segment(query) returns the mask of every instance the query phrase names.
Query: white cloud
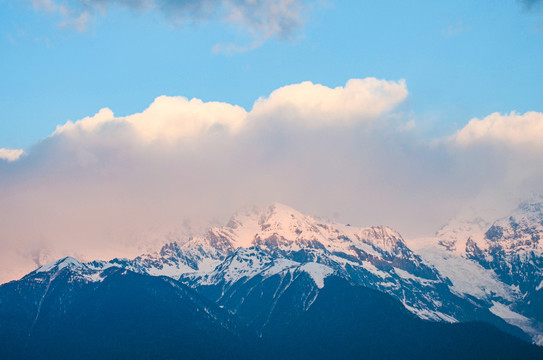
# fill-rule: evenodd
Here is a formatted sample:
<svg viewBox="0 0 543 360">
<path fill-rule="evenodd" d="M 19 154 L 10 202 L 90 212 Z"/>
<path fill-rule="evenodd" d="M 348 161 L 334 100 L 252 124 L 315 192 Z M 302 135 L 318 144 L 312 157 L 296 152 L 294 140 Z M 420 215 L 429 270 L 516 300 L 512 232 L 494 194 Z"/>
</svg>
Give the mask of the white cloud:
<svg viewBox="0 0 543 360">
<path fill-rule="evenodd" d="M 493 113 L 481 119 L 476 118 L 469 121 L 467 125 L 454 134 L 440 141 L 456 159 L 465 171 L 467 178 L 471 178 L 470 185 L 477 186 L 481 189 L 467 205 L 482 209 L 480 216 L 485 217 L 485 213 L 492 214 L 493 218 L 505 215 L 505 211 L 509 210 L 518 204 L 518 199 L 527 197 L 532 192 L 543 193 L 543 167 L 539 166 L 543 161 L 543 113 L 535 112 L 527 112 L 523 114 L 512 112 L 508 114 Z"/>
<path fill-rule="evenodd" d="M 247 113 L 242 107 L 220 102 L 204 102 L 198 99 L 188 99 L 181 97 L 174 97 L 160 96 L 144 112 L 126 117 L 125 120 L 133 126 L 143 139 L 150 141 L 161 139 L 172 141 L 182 138 L 193 137 L 204 134 L 213 130 L 222 130 L 228 133 L 234 133 L 240 130 L 246 120 Z"/>
<path fill-rule="evenodd" d="M 159 96 L 144 112 L 124 117 L 115 117 L 112 111 L 106 108 L 100 110 L 96 115 L 74 122 L 70 121 L 58 127 L 54 135 L 78 131 L 95 132 L 100 130 L 104 125 L 113 123 L 129 125 L 144 142 L 161 141 L 172 142 L 181 139 L 186 139 L 203 136 L 211 131 L 220 131 L 230 134 L 239 132 L 242 128 L 260 121 L 289 122 L 309 128 L 351 126 L 379 118 L 389 112 L 406 99 L 408 92 L 404 80 L 396 82 L 370 78 L 349 80 L 344 87 L 331 88 L 309 82 L 285 86 L 272 92 L 270 96 L 258 99 L 249 113 L 239 106 L 221 102 L 205 102 L 194 98 Z"/>
<path fill-rule="evenodd" d="M 210 131 L 224 131 L 228 133 L 237 132 L 243 126 L 248 113 L 241 107 L 220 102 L 204 102 L 199 99 L 189 99 L 182 97 L 159 96 L 144 112 L 124 117 L 115 117 L 112 111 L 107 108 L 101 109 L 96 115 L 74 122 L 70 121 L 63 125 L 58 127 L 54 134 L 71 133 L 80 131 L 91 132 L 99 131 L 104 125 L 113 123 L 129 125 L 143 142 L 150 142 L 159 140 L 170 142 L 204 135 Z"/>
<path fill-rule="evenodd" d="M 462 129 L 452 136 L 452 140 L 459 145 L 464 146 L 485 143 L 489 143 L 498 144 L 502 146 L 515 147 L 533 146 L 535 148 L 543 148 L 543 113 L 535 112 L 529 112 L 522 114 L 513 112 L 505 115 L 498 113 L 494 113 L 482 119 L 473 119 Z"/>
<path fill-rule="evenodd" d="M 75 122 L 69 121 L 63 125 L 59 125 L 53 134 L 53 136 L 72 131 L 86 131 L 91 132 L 95 130 L 104 124 L 115 120 L 114 114 L 111 110 L 107 108 L 102 108 L 98 113 L 93 116 L 86 117 L 82 119 Z"/>
<path fill-rule="evenodd" d="M 373 78 L 350 79 L 344 87 L 331 88 L 307 81 L 302 83 L 283 87 L 274 91 L 269 97 L 259 99 L 255 104 L 250 114 L 256 117 L 272 117 L 289 121 L 303 122 L 307 126 L 312 128 L 343 125 L 351 125 L 380 117 L 405 100 L 408 94 L 406 83 L 402 80 L 397 82 L 381 80 Z"/>
<path fill-rule="evenodd" d="M 25 152 L 21 149 L 12 149 L 0 148 L 0 160 L 5 160 L 9 162 L 15 161 L 21 157 L 24 153 Z"/>
</svg>

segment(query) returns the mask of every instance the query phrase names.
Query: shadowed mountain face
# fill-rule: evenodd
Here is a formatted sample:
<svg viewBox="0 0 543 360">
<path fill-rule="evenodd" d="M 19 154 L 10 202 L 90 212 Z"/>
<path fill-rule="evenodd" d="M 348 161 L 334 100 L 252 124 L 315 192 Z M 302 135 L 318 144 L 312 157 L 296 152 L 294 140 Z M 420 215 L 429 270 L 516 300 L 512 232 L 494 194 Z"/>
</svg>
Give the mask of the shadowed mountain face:
<svg viewBox="0 0 543 360">
<path fill-rule="evenodd" d="M 19 280 L 0 286 L 0 359 L 58 358 L 275 359 L 397 358 L 401 359 L 466 358 L 526 359 L 543 358 L 543 349 L 530 344 L 538 335 L 537 330 L 514 321 L 520 316 L 507 307 L 512 298 L 496 275 L 482 285 L 489 294 L 477 292 L 457 281 L 464 270 L 469 281 L 477 271 L 492 271 L 490 262 L 473 273 L 473 261 L 464 256 L 455 262 L 431 262 L 438 257 L 421 257 L 409 249 L 399 233 L 385 227 L 356 228 L 339 224 L 328 224 L 279 204 L 238 213 L 225 227 L 211 229 L 205 236 L 165 245 L 160 252 L 135 258 L 82 263 L 70 257 L 43 266 Z M 486 247 L 478 250 L 487 261 Z M 453 249 L 454 241 L 441 241 Z M 520 234 L 522 247 L 529 245 Z"/>
<path fill-rule="evenodd" d="M 264 336 L 271 348 L 278 342 L 282 343 L 281 351 L 274 353 L 290 359 L 333 359 L 337 358 L 368 359 L 475 359 L 490 358 L 497 359 L 536 358 L 542 354 L 543 349 L 520 341 L 515 337 L 508 335 L 485 323 L 475 322 L 459 324 L 451 324 L 423 321 L 409 312 L 393 297 L 368 288 L 348 285 L 344 280 L 337 278 L 329 278 L 325 287 L 312 305 L 307 311 L 293 312 L 291 304 L 287 301 L 279 303 L 270 321 Z"/>
<path fill-rule="evenodd" d="M 74 268 L 64 268 L 57 272 L 36 277 L 28 277 L 20 281 L 6 284 L 0 288 L 0 337 L 2 358 L 41 358 L 45 359 L 62 358 L 196 358 L 225 359 L 251 358 L 253 344 L 246 342 L 243 330 L 227 313 L 183 285 L 167 278 L 146 276 L 116 268 L 105 270 L 99 282 L 84 281 Z"/>
</svg>

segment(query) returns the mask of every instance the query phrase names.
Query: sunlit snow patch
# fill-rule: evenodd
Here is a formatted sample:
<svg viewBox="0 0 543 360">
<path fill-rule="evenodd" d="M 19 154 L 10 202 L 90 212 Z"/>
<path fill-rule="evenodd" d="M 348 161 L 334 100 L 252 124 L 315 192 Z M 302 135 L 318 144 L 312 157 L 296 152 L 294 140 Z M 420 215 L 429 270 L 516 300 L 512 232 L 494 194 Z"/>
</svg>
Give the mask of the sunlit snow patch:
<svg viewBox="0 0 543 360">
<path fill-rule="evenodd" d="M 309 274 L 319 289 L 324 288 L 324 279 L 333 273 L 333 269 L 327 266 L 312 262 L 311 263 L 307 263 L 301 266 L 300 270 L 304 271 Z"/>
</svg>

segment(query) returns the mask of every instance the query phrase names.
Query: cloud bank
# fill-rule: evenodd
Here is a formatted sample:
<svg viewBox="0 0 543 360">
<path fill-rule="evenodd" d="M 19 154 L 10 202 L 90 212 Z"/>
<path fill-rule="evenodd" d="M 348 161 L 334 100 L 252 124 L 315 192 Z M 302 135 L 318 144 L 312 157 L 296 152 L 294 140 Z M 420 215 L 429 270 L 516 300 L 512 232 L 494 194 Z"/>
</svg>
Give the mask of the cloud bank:
<svg viewBox="0 0 543 360">
<path fill-rule="evenodd" d="M 405 82 L 369 78 L 349 80 L 345 86 L 333 88 L 309 82 L 285 86 L 256 101 L 249 111 L 232 104 L 179 97 L 159 96 L 144 112 L 117 118 L 111 110 L 103 109 L 93 116 L 60 125 L 50 136 L 26 151 L 26 155 L 11 161 L 0 160 L 0 273 L 3 281 L 23 275 L 39 264 L 63 255 L 74 255 L 84 259 L 135 256 L 167 240 L 176 240 L 208 224 L 211 219 L 223 221 L 242 206 L 280 201 L 305 212 L 360 226 L 385 224 L 396 228 L 406 236 L 428 235 L 468 205 L 498 210 L 507 208 L 512 200 L 528 191 L 543 191 L 543 153 L 540 140 L 543 114 L 532 112 L 524 114 L 492 114 L 482 120 L 474 119 L 456 134 L 430 142 L 418 137 L 412 114 L 405 110 L 408 91 Z"/>
</svg>

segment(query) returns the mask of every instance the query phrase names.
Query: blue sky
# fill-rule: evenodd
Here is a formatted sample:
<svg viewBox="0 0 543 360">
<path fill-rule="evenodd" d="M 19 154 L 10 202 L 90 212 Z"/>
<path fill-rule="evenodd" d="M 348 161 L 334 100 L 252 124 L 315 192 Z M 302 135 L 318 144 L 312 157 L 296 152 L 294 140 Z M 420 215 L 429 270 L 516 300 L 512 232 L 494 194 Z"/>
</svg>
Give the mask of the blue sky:
<svg viewBox="0 0 543 360">
<path fill-rule="evenodd" d="M 254 49 L 226 54 L 212 51 L 217 43 L 230 42 L 242 47 L 252 44 L 260 35 L 252 35 L 246 27 L 219 21 L 215 18 L 194 19 L 176 26 L 158 11 L 129 9 L 116 5 L 108 7 L 104 14 L 94 14 L 85 31 L 58 25 L 65 20 L 60 14 L 37 9 L 29 1 L 1 0 L 0 5 L 0 55 L 0 104 L 3 109 L 0 120 L 0 148 L 27 148 L 54 131 L 57 125 L 93 114 L 107 106 L 120 116 L 142 111 L 159 95 L 179 95 L 238 104 L 249 110 L 255 100 L 282 86 L 308 80 L 332 87 L 343 85 L 350 78 L 375 77 L 390 80 L 405 79 L 410 92 L 406 107 L 413 112 L 420 132 L 428 138 L 450 134 L 474 117 L 481 118 L 493 112 L 543 111 L 543 13 L 537 3 L 531 10 L 516 0 L 431 2 L 427 1 L 344 1 L 310 2 L 302 14 L 303 22 L 285 38 L 273 36 Z"/>
</svg>

